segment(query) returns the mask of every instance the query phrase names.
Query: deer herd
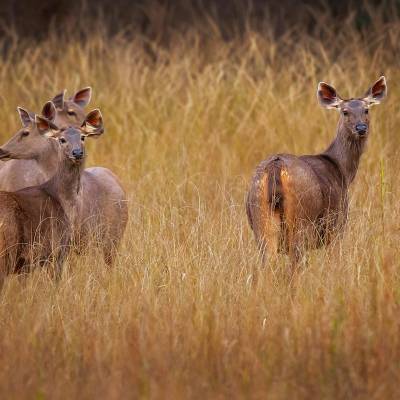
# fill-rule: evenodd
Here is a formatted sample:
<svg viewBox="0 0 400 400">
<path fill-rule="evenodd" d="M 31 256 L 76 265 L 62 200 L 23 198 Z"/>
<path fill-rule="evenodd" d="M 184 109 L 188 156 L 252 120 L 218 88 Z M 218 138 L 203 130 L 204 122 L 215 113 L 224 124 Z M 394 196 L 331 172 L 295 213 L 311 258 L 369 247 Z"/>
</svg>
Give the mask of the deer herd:
<svg viewBox="0 0 400 400">
<path fill-rule="evenodd" d="M 22 127 L 0 149 L 0 159 L 7 162 L 0 164 L 0 285 L 7 274 L 29 270 L 32 265 L 54 264 L 56 276 L 60 276 L 65 258 L 72 249 L 79 253 L 89 246 L 95 246 L 100 249 L 107 264 L 112 266 L 127 223 L 128 211 L 125 192 L 116 176 L 108 169 L 101 167 L 83 168 L 86 156 L 85 147 L 85 138 L 97 138 L 104 133 L 102 113 L 97 109 L 86 114 L 84 109 L 91 99 L 91 88 L 84 88 L 68 99 L 64 91 L 45 104 L 39 116 L 18 107 Z"/>
<path fill-rule="evenodd" d="M 85 140 L 101 136 L 104 132 L 103 118 L 98 108 L 86 114 L 85 108 L 91 100 L 91 88 L 84 88 L 68 99 L 65 90 L 43 106 L 40 114 L 34 114 L 22 108 L 17 108 L 23 126 L 0 149 L 0 172 L 0 288 L 8 274 L 29 271 L 35 265 L 44 266 L 53 265 L 56 277 L 60 277 L 65 258 L 72 251 L 80 254 L 90 247 L 99 248 L 108 266 L 114 263 L 128 220 L 127 196 L 117 176 L 107 168 L 99 167 L 85 168 Z M 263 259 L 282 253 L 288 254 L 293 263 L 297 263 L 306 250 L 329 244 L 344 228 L 348 211 L 348 189 L 356 174 L 369 132 L 369 108 L 383 100 L 387 93 L 386 80 L 382 76 L 362 97 L 345 100 L 341 98 L 333 87 L 323 82 L 319 84 L 317 94 L 319 102 L 323 107 L 338 109 L 340 114 L 335 138 L 326 151 L 316 155 L 295 156 L 288 154 L 276 154 L 261 162 L 256 169 L 247 197 L 246 208 L 248 219 Z"/>
</svg>

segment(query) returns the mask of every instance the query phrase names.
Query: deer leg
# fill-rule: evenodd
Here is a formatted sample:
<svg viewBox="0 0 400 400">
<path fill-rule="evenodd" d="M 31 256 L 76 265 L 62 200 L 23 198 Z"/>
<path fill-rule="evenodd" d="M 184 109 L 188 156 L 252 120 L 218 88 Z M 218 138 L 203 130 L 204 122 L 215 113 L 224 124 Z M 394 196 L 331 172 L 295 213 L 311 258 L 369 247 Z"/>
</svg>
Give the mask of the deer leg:
<svg viewBox="0 0 400 400">
<path fill-rule="evenodd" d="M 6 254 L 2 254 L 0 257 L 0 293 L 2 289 L 6 279 L 8 275 L 12 274 L 14 272 L 11 266 L 16 264 L 15 250 L 10 252 L 6 252 Z"/>
<path fill-rule="evenodd" d="M 291 207 L 287 207 L 285 211 L 286 240 L 287 240 L 286 246 L 288 253 L 292 272 L 297 271 L 299 263 L 302 258 L 304 254 L 304 236 L 305 232 L 304 232 L 302 224 L 296 216 L 297 212 L 296 208 L 292 201 Z"/>
<path fill-rule="evenodd" d="M 60 248 L 56 257 L 54 265 L 55 279 L 58 283 L 61 279 L 63 270 L 63 266 L 66 258 L 71 248 L 71 240 L 72 236 L 69 234 L 65 234 L 67 235 L 63 235 L 62 240 L 61 238 Z"/>
<path fill-rule="evenodd" d="M 55 266 L 55 278 L 56 282 L 59 282 L 61 280 L 62 274 L 63 260 L 59 260 L 61 259 L 59 257 L 56 261 Z"/>
<path fill-rule="evenodd" d="M 1 293 L 7 274 L 7 272 L 5 268 L 4 267 L 2 260 L 0 262 L 1 266 L 0 267 L 0 293 Z"/>
<path fill-rule="evenodd" d="M 274 258 L 278 255 L 280 239 L 281 231 L 281 219 L 278 211 L 271 211 L 269 218 L 265 221 L 261 232 L 259 232 L 259 236 L 257 241 L 258 245 L 261 255 L 263 265 L 266 265 L 271 258 Z"/>
<path fill-rule="evenodd" d="M 113 265 L 117 254 L 116 248 L 114 246 L 110 246 L 108 247 L 103 249 L 103 254 L 104 260 L 107 266 L 110 267 Z"/>
</svg>

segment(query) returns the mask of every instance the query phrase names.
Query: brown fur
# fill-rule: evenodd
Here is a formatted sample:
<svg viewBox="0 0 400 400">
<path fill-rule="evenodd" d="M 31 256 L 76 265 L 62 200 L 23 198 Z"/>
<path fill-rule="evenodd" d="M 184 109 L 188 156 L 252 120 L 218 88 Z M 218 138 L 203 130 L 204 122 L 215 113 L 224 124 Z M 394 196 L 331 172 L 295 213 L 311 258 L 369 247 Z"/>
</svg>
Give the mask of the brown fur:
<svg viewBox="0 0 400 400">
<path fill-rule="evenodd" d="M 110 170 L 100 167 L 92 167 L 84 170 L 81 177 L 81 187 L 77 201 L 77 216 L 80 222 L 75 224 L 76 229 L 75 236 L 77 240 L 77 250 L 81 252 L 92 240 L 102 251 L 106 262 L 111 265 L 115 259 L 116 251 L 120 243 L 127 225 L 128 213 L 126 195 L 119 180 Z M 55 141 L 31 132 L 27 137 L 22 137 L 23 132 L 31 129 L 31 125 L 28 115 L 22 114 L 21 118 L 24 122 L 25 126 L 19 131 L 4 145 L 0 149 L 0 157 L 10 159 L 0 171 L 0 190 L 14 191 L 24 187 L 38 185 L 51 178 L 57 168 L 59 147 Z M 63 92 L 55 97 L 57 106 L 55 111 L 46 104 L 42 112 L 54 122 L 60 128 L 81 126 L 86 116 L 82 107 L 90 100 L 90 93 L 88 89 L 83 89 L 75 94 L 71 99 L 66 100 Z"/>
<path fill-rule="evenodd" d="M 0 162 L 0 190 L 11 191 L 15 191 L 27 187 L 41 184 L 48 180 L 53 176 L 57 166 L 59 158 L 58 153 L 58 147 L 56 143 L 40 135 L 32 135 L 25 137 L 21 140 L 21 133 L 30 125 L 30 121 L 35 115 L 19 108 L 21 120 L 23 124 L 23 128 L 14 135 L 2 148 L 7 148 L 7 152 L 10 153 L 8 158 L 1 158 L 8 163 Z M 42 115 L 57 126 L 61 128 L 69 126 L 80 127 L 86 116 L 84 106 L 89 102 L 91 95 L 91 88 L 85 88 L 75 93 L 75 95 L 68 99 L 65 98 L 65 91 L 60 93 L 53 98 L 54 103 L 56 106 L 56 112 L 51 111 L 55 108 L 48 107 L 50 102 L 46 103 L 42 110 Z M 89 167 L 88 172 L 92 171 Z M 83 98 L 82 93 L 86 95 Z M 24 153 L 21 144 L 23 144 Z"/>
<path fill-rule="evenodd" d="M 252 188 L 255 190 L 249 191 L 246 206 L 247 213 L 250 225 L 254 232 L 258 246 L 263 256 L 267 248 L 274 254 L 278 253 L 280 245 L 281 215 L 283 211 L 283 193 L 280 175 L 282 165 L 279 158 L 273 158 L 262 162 L 257 168 L 253 180 Z"/>
<path fill-rule="evenodd" d="M 335 139 L 325 152 L 317 155 L 297 156 L 286 154 L 278 154 L 260 163 L 253 177 L 247 199 L 246 208 L 250 225 L 254 233 L 256 241 L 264 258 L 266 250 L 272 255 L 281 252 L 288 254 L 295 263 L 300 257 L 304 249 L 310 249 L 329 244 L 336 235 L 342 231 L 347 218 L 348 208 L 348 189 L 356 174 L 368 135 L 369 119 L 367 111 L 370 105 L 380 102 L 386 96 L 386 80 L 382 77 L 368 91 L 366 97 L 359 99 L 342 100 L 331 86 L 320 83 L 318 94 L 320 103 L 327 108 L 337 108 L 341 113 Z"/>
<path fill-rule="evenodd" d="M 69 128 L 69 130 L 51 134 L 57 138 L 62 137 L 64 141 L 60 155 L 57 172 L 50 180 L 41 185 L 27 188 L 14 192 L 0 192 L 0 284 L 7 274 L 18 272 L 37 264 L 42 265 L 52 261 L 56 262 L 56 273 L 60 274 L 63 261 L 69 250 L 69 246 L 72 236 L 73 211 L 76 207 L 78 188 L 83 165 L 81 155 L 78 159 L 74 153 L 76 149 L 82 150 L 81 135 L 80 131 Z M 50 125 L 44 120 L 36 119 L 34 129 L 44 134 L 51 131 Z"/>
</svg>

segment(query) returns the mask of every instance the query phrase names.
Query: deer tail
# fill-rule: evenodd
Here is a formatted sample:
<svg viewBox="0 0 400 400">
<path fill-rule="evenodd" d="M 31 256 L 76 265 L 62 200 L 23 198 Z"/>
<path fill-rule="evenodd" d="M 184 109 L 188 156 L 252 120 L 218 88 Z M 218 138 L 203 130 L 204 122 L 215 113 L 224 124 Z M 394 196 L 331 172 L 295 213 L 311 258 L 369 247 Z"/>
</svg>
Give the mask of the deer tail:
<svg viewBox="0 0 400 400">
<path fill-rule="evenodd" d="M 264 256 L 267 251 L 274 255 L 278 252 L 281 238 L 281 230 L 283 215 L 283 191 L 281 175 L 284 165 L 284 161 L 277 156 L 260 164 L 256 171 L 247 199 L 246 206 L 247 213 L 250 225 L 253 231 L 259 248 Z"/>
</svg>

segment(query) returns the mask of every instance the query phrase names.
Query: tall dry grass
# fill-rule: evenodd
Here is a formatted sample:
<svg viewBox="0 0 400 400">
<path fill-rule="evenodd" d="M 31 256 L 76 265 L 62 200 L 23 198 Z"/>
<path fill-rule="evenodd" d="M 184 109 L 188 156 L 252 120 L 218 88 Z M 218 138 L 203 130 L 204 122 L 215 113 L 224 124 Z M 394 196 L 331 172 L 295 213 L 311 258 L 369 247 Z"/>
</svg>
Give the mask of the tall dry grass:
<svg viewBox="0 0 400 400">
<path fill-rule="evenodd" d="M 44 43 L 27 43 L 13 36 L 7 55 L 0 58 L 0 129 L 2 142 L 20 126 L 15 109 L 18 104 L 39 112 L 42 104 L 63 87 L 73 90 L 91 84 L 95 90 L 91 106 L 102 108 L 107 131 L 103 138 L 87 144 L 89 154 L 88 165 L 105 165 L 120 175 L 129 196 L 130 220 L 118 261 L 109 271 L 94 253 L 68 260 L 62 280 L 57 284 L 42 270 L 25 277 L 10 277 L 0 296 L 0 397 L 21 399 L 94 398 L 251 398 L 290 399 L 349 398 L 388 399 L 400 396 L 400 306 L 399 245 L 400 219 L 399 100 L 400 94 L 398 60 L 400 37 L 400 21 L 395 17 L 385 22 L 376 9 L 367 32 L 356 31 L 353 19 L 343 20 L 343 30 L 332 30 L 324 13 L 317 16 L 320 41 L 296 29 L 279 38 L 248 31 L 242 38 L 225 43 L 211 23 L 208 38 L 193 33 L 176 39 L 169 50 L 120 35 L 109 38 L 99 29 L 83 42 L 76 36 L 51 36 Z M 389 95 L 387 101 L 371 111 L 372 127 L 369 145 L 352 188 L 350 218 L 344 238 L 327 249 L 311 252 L 290 286 L 286 278 L 287 260 L 283 257 L 272 265 L 262 266 L 244 212 L 244 197 L 255 164 L 274 152 L 311 153 L 323 150 L 334 136 L 337 114 L 318 108 L 315 92 L 319 80 L 332 82 L 343 96 L 360 96 L 382 72 L 388 77 Z"/>
</svg>

